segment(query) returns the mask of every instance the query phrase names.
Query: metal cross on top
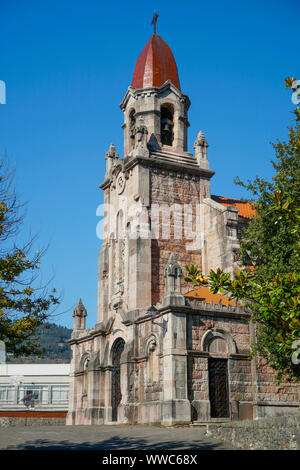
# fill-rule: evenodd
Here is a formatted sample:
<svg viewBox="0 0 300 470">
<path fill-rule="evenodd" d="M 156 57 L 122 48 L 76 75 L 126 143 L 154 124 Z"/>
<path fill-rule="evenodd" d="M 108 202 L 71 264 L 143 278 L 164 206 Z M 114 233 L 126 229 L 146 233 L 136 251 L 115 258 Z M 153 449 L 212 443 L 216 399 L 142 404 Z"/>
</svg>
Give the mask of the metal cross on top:
<svg viewBox="0 0 300 470">
<path fill-rule="evenodd" d="M 156 25 L 158 17 L 159 16 L 156 12 L 155 10 L 154 12 L 154 14 L 151 24 L 155 25 L 154 26 L 154 34 L 156 34 Z"/>
</svg>

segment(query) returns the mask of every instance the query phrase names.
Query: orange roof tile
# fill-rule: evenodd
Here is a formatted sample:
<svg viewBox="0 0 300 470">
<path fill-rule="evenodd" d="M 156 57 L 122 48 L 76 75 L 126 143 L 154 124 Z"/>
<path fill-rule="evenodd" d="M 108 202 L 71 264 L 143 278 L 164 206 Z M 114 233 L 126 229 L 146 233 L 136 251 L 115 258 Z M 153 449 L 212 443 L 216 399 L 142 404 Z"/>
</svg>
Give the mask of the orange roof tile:
<svg viewBox="0 0 300 470">
<path fill-rule="evenodd" d="M 212 303 L 219 304 L 221 300 L 222 305 L 226 305 L 231 304 L 229 305 L 235 306 L 235 301 L 228 298 L 220 294 L 214 294 L 210 291 L 209 287 L 198 287 L 193 290 L 183 295 L 186 297 L 191 299 L 195 299 L 204 301 L 207 303 Z"/>
<path fill-rule="evenodd" d="M 253 207 L 255 203 L 245 201 L 241 201 L 241 200 L 212 195 L 211 198 L 215 201 L 223 205 L 228 207 L 233 205 L 237 207 L 239 216 L 248 219 L 254 216 L 256 212 L 255 211 Z"/>
</svg>

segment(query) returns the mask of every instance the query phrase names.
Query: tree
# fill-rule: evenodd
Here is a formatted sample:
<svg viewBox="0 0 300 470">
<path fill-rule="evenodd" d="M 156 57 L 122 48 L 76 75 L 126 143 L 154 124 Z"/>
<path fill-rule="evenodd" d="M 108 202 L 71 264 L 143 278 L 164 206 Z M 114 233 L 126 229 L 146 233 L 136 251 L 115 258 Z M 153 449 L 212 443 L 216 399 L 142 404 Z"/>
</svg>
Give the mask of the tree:
<svg viewBox="0 0 300 470">
<path fill-rule="evenodd" d="M 37 251 L 32 255 L 34 237 L 24 246 L 17 246 L 16 238 L 22 225 L 23 217 L 20 213 L 21 206 L 13 188 L 13 173 L 9 167 L 7 157 L 3 157 L 0 163 L 0 340 L 5 342 L 6 350 L 17 356 L 35 354 L 40 354 L 39 344 L 34 336 L 37 327 L 41 325 L 48 318 L 51 307 L 59 303 L 58 299 L 55 295 L 55 288 L 51 293 L 47 292 L 46 287 L 34 287 L 40 266 L 40 262 L 44 252 Z"/>
<path fill-rule="evenodd" d="M 238 179 L 234 181 L 251 192 L 256 214 L 244 230 L 239 252 L 241 263 L 241 269 L 236 271 L 234 278 L 220 269 L 213 271 L 206 277 L 198 270 L 197 266 L 186 266 L 188 275 L 185 280 L 195 285 L 208 285 L 211 291 L 223 293 L 243 303 L 245 309 L 251 313 L 251 321 L 257 324 L 257 343 L 252 345 L 252 354 L 260 353 L 277 372 L 279 381 L 285 378 L 291 380 L 300 378 L 299 360 L 295 348 L 300 346 L 300 281 L 299 264 L 300 234 L 300 138 L 299 111 L 296 107 L 296 125 L 289 127 L 289 139 L 287 143 L 278 142 L 273 144 L 276 159 L 272 162 L 275 172 L 271 182 L 258 177 L 252 182 L 245 184 Z M 287 79 L 285 84 L 294 91 L 300 88 L 294 79 Z M 245 264 L 250 265 L 252 269 L 245 268 Z"/>
</svg>

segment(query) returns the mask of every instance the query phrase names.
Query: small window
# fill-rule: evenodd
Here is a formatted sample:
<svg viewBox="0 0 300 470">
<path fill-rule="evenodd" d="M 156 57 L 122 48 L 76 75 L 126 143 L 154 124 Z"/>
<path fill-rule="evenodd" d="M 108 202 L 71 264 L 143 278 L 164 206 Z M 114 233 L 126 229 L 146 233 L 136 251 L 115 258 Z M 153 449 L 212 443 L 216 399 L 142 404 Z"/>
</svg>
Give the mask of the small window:
<svg viewBox="0 0 300 470">
<path fill-rule="evenodd" d="M 3 385 L 5 386 L 0 386 L 0 404 L 2 405 L 13 404 L 15 399 L 15 387 L 13 386 Z"/>
<path fill-rule="evenodd" d="M 53 385 L 55 386 L 51 386 L 51 404 L 56 404 L 60 405 L 64 404 L 68 404 L 69 396 L 69 386 L 67 385 Z"/>
</svg>

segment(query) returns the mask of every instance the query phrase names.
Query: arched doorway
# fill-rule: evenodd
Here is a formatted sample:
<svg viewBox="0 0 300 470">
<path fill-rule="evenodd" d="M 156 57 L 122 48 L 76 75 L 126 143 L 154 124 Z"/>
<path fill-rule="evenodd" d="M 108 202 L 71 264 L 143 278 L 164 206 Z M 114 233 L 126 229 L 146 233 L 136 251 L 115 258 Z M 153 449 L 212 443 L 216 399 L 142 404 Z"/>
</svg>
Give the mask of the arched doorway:
<svg viewBox="0 0 300 470">
<path fill-rule="evenodd" d="M 208 347 L 209 353 L 214 356 L 209 358 L 208 362 L 209 376 L 209 395 L 211 407 L 211 418 L 224 418 L 229 417 L 229 404 L 228 381 L 228 362 L 227 358 L 228 350 L 228 346 L 224 338 L 216 333 L 209 341 Z M 220 357 L 214 357 L 216 355 Z"/>
<path fill-rule="evenodd" d="M 211 412 L 211 418 L 230 418 L 229 387 L 228 360 L 228 355 L 237 353 L 236 345 L 230 334 L 225 330 L 217 328 L 209 330 L 203 335 L 201 343 L 203 351 L 204 351 L 209 353 L 208 364 L 209 399 Z"/>
<path fill-rule="evenodd" d="M 120 361 L 121 355 L 124 349 L 125 343 L 122 338 L 118 338 L 114 343 L 112 349 L 112 388 L 111 386 L 112 398 L 111 400 L 112 404 L 112 421 L 118 421 L 118 407 L 121 401 L 122 396 L 121 395 L 121 382 L 120 365 Z"/>
</svg>

